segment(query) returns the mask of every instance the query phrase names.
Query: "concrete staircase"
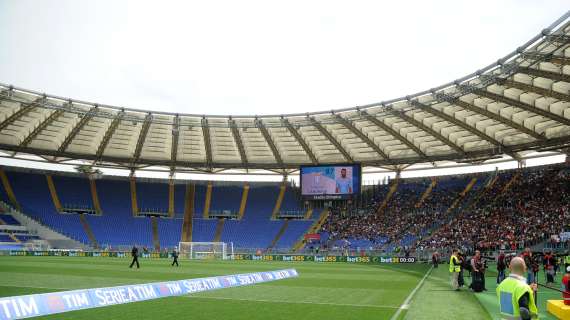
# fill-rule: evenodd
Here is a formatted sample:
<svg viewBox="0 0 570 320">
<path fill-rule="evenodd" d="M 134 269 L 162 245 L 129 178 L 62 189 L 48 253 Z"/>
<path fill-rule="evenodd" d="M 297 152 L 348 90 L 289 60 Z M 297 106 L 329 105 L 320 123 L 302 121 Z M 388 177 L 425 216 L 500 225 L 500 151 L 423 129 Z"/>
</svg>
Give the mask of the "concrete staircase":
<svg viewBox="0 0 570 320">
<path fill-rule="evenodd" d="M 381 204 L 378 208 L 376 212 L 377 216 L 383 213 L 389 202 L 394 193 L 396 192 L 398 187 L 400 178 L 397 176 L 392 182 L 388 193 Z"/>
<path fill-rule="evenodd" d="M 79 218 L 84 230 L 88 237 L 93 248 L 98 248 L 98 243 L 93 232 L 92 231 L 90 226 L 84 214 L 79 214 Z"/>
<path fill-rule="evenodd" d="M 212 194 L 213 184 L 211 181 L 209 181 L 207 187 L 203 212 L 203 217 L 204 219 L 208 219 L 209 218 L 209 214 L 211 203 Z"/>
<path fill-rule="evenodd" d="M 97 214 L 102 214 L 102 212 L 98 196 L 96 185 L 96 183 L 94 179 L 89 179 L 90 184 L 90 188 L 92 200 L 94 207 L 95 210 Z"/>
<path fill-rule="evenodd" d="M 131 200 L 132 214 L 134 217 L 138 216 L 139 209 L 138 206 L 137 198 L 136 185 L 136 179 L 133 175 L 130 178 L 130 188 Z"/>
<path fill-rule="evenodd" d="M 187 184 L 185 194 L 185 205 L 183 223 L 182 227 L 181 240 L 183 242 L 192 242 L 192 236 L 193 220 L 195 204 L 195 184 Z"/>
<path fill-rule="evenodd" d="M 306 245 L 305 234 L 313 234 L 318 232 L 326 221 L 331 211 L 327 208 L 325 208 L 321 213 L 318 220 L 316 220 L 302 237 L 294 244 L 293 249 L 292 247 L 293 252 L 296 252 L 300 250 Z"/>
<path fill-rule="evenodd" d="M 243 217 L 245 213 L 249 191 L 250 188 L 249 183 L 245 182 L 243 188 L 242 196 L 238 213 L 238 220 L 241 220 Z"/>
<path fill-rule="evenodd" d="M 287 228 L 289 223 L 289 219 L 286 219 L 282 225 L 267 249 L 269 251 L 273 249 L 278 242 L 281 237 L 285 232 Z"/>
<path fill-rule="evenodd" d="M 271 218 L 272 220 L 276 220 L 280 210 L 282 202 L 283 201 L 286 189 L 286 183 L 285 181 L 280 185 L 280 189 L 274 208 L 272 212 L 272 216 Z"/>
<path fill-rule="evenodd" d="M 157 220 L 158 218 L 152 215 L 151 220 L 152 233 L 153 245 L 155 250 L 158 251 L 160 250 L 160 244 L 158 228 L 158 222 Z"/>
<path fill-rule="evenodd" d="M 415 206 L 415 208 L 420 208 L 422 204 L 428 197 L 437 184 L 437 180 L 436 178 L 432 178 L 430 184 L 423 193 L 419 200 L 418 201 Z"/>
<path fill-rule="evenodd" d="M 223 230 L 224 225 L 226 220 L 225 218 L 220 218 L 217 223 L 214 237 L 213 242 L 220 242 Z"/>
</svg>

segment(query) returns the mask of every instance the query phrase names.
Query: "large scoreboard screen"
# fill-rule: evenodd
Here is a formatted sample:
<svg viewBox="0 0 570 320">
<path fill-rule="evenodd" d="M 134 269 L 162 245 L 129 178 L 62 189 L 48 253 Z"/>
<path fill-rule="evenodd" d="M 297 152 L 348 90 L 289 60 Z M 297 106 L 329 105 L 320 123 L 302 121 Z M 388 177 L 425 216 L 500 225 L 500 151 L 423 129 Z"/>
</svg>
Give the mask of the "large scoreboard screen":
<svg viewBox="0 0 570 320">
<path fill-rule="evenodd" d="M 300 166 L 300 182 L 302 195 L 305 199 L 320 200 L 349 199 L 360 193 L 361 185 L 361 168 L 359 164 L 337 164 L 333 165 L 305 166 Z"/>
</svg>

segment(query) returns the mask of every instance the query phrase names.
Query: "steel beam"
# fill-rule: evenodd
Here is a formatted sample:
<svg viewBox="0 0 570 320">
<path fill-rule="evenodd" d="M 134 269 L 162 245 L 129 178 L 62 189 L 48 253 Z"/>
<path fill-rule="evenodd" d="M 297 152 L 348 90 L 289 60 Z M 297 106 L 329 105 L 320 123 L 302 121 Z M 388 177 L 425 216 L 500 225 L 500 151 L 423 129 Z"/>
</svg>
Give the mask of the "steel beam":
<svg viewBox="0 0 570 320">
<path fill-rule="evenodd" d="M 313 117 L 311 117 L 310 120 L 312 125 L 317 128 L 318 131 L 322 134 L 329 140 L 331 144 L 335 146 L 340 153 L 342 154 L 346 161 L 351 162 L 353 162 L 353 160 L 349 153 L 342 146 L 339 141 L 335 138 Z"/>
<path fill-rule="evenodd" d="M 340 123 L 348 129 L 357 136 L 384 159 L 389 159 L 389 157 L 379 146 L 360 130 L 353 125 L 350 121 L 337 114 L 335 116 L 339 123 Z"/>
<path fill-rule="evenodd" d="M 178 146 L 180 133 L 179 131 L 180 129 L 180 119 L 179 115 L 176 115 L 172 126 L 172 136 L 171 155 L 171 159 L 172 163 L 171 170 L 172 172 L 174 170 L 177 159 Z"/>
<path fill-rule="evenodd" d="M 279 165 L 279 166 L 283 167 L 283 161 L 278 149 L 277 148 L 269 132 L 261 120 L 257 119 L 256 124 L 259 129 L 264 137 L 272 152 L 276 161 Z"/>
<path fill-rule="evenodd" d="M 64 113 L 64 110 L 58 110 L 53 112 L 41 123 L 24 139 L 20 145 L 20 146 L 25 147 L 29 145 L 37 136 L 40 132 L 52 123 Z"/>
<path fill-rule="evenodd" d="M 365 111 L 361 111 L 360 114 L 365 117 L 365 119 L 380 127 L 383 130 L 387 132 L 409 148 L 413 150 L 418 156 L 423 157 L 427 157 L 421 150 L 405 137 L 385 123 L 374 116 L 371 115 Z"/>
<path fill-rule="evenodd" d="M 305 152 L 309 157 L 313 165 L 317 165 L 318 163 L 317 159 L 316 157 L 307 143 L 300 134 L 290 123 L 287 119 L 282 118 L 282 122 L 291 134 L 297 141 L 301 146 Z"/>
<path fill-rule="evenodd" d="M 517 73 L 522 73 L 534 76 L 539 77 L 550 79 L 557 81 L 561 81 L 570 83 L 570 75 L 548 71 L 531 68 L 525 67 L 521 67 L 517 68 Z"/>
<path fill-rule="evenodd" d="M 527 128 L 523 125 L 519 124 L 515 122 L 510 119 L 503 117 L 486 109 L 480 108 L 464 101 L 458 98 L 445 95 L 445 94 L 439 93 L 435 94 L 435 98 L 441 101 L 445 101 L 462 108 L 485 116 L 486 117 L 506 125 L 530 136 L 538 140 L 543 140 L 546 138 L 533 130 Z"/>
<path fill-rule="evenodd" d="M 244 146 L 236 124 L 235 121 L 230 118 L 229 123 L 230 128 L 235 142 L 238 148 L 238 149 L 242 164 L 245 168 L 248 168 L 248 161 Z"/>
<path fill-rule="evenodd" d="M 20 109 L 8 117 L 3 121 L 0 124 L 0 131 L 4 130 L 7 127 L 12 124 L 17 120 L 26 115 L 37 107 L 34 105 L 45 98 L 38 98 L 32 102 L 26 103 L 19 103 L 21 104 Z"/>
<path fill-rule="evenodd" d="M 212 160 L 212 151 L 210 135 L 210 129 L 208 123 L 208 121 L 204 116 L 201 121 L 202 126 L 202 130 L 205 148 L 206 158 L 206 166 L 211 169 L 213 161 Z"/>
<path fill-rule="evenodd" d="M 560 65 L 569 65 L 570 63 L 570 58 L 562 56 L 551 54 L 545 54 L 530 52 L 526 52 L 521 54 L 521 57 L 525 59 L 532 59 L 530 60 L 549 62 Z"/>
<path fill-rule="evenodd" d="M 103 138 L 99 145 L 96 153 L 95 162 L 99 162 L 100 161 L 105 150 L 110 140 L 116 129 L 120 123 L 124 115 L 124 112 L 119 112 L 112 121 L 108 128 L 107 129 Z"/>
<path fill-rule="evenodd" d="M 139 159 L 142 152 L 143 146 L 150 127 L 150 125 L 152 121 L 152 114 L 148 113 L 142 125 L 140 133 L 137 142 L 134 154 L 131 162 L 133 165 L 137 163 Z"/>
<path fill-rule="evenodd" d="M 507 86 L 511 87 L 527 92 L 531 92 L 547 97 L 551 97 L 556 99 L 565 101 L 570 102 L 570 95 L 569 95 L 552 90 L 545 89 L 540 87 L 519 82 L 508 79 L 499 80 L 498 84 Z"/>
<path fill-rule="evenodd" d="M 422 122 L 415 119 L 405 114 L 405 112 L 400 112 L 395 110 L 391 110 L 391 114 L 414 126 L 431 135 L 454 150 L 457 153 L 465 157 L 465 153 L 463 149 L 449 139 L 445 137 L 440 133 L 422 123 Z"/>
<path fill-rule="evenodd" d="M 570 119 L 561 116 L 522 102 L 520 101 L 509 98 L 502 95 L 496 94 L 483 89 L 473 89 L 472 92 L 478 95 L 500 102 L 531 112 L 542 116 L 549 119 L 553 120 L 562 124 L 570 126 Z"/>
<path fill-rule="evenodd" d="M 448 115 L 429 106 L 419 102 L 415 100 L 410 100 L 409 103 L 420 108 L 420 110 L 427 112 L 444 120 L 462 128 L 463 129 L 473 134 L 495 146 L 508 155 L 515 159 L 521 158 L 513 152 L 512 152 L 510 148 L 504 145 L 492 137 L 474 127 L 469 125 L 465 122 L 459 120 L 453 116 Z"/>
<path fill-rule="evenodd" d="M 74 127 L 66 137 L 63 142 L 58 149 L 58 153 L 64 153 L 73 140 L 76 136 L 81 130 L 92 118 L 98 107 L 99 106 L 95 106 L 81 118 L 81 120 Z"/>
</svg>

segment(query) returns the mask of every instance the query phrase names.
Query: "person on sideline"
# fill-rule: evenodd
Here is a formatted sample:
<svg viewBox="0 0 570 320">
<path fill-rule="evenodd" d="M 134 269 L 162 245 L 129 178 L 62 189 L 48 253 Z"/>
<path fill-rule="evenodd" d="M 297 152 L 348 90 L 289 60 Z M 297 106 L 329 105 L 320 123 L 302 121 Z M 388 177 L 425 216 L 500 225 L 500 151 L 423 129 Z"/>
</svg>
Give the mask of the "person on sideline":
<svg viewBox="0 0 570 320">
<path fill-rule="evenodd" d="M 503 281 L 499 285 L 496 290 L 500 308 L 500 312 L 503 319 L 514 319 L 529 320 L 538 318 L 538 309 L 535 302 L 535 296 L 534 294 L 537 289 L 536 282 L 528 286 L 526 276 L 527 269 L 523 257 L 515 257 L 511 260 L 510 267 L 511 274 Z"/>
<path fill-rule="evenodd" d="M 133 246 L 131 253 L 133 259 L 131 265 L 130 263 L 129 269 L 130 267 L 131 269 L 136 262 L 137 269 L 140 268 L 140 267 L 138 259 L 138 249 L 135 244 L 135 246 Z"/>
<path fill-rule="evenodd" d="M 457 291 L 460 291 L 458 281 L 459 273 L 461 270 L 461 265 L 458 256 L 458 249 L 453 249 L 452 256 L 451 254 L 449 265 L 449 270 L 451 274 L 451 284 L 453 289 Z"/>
</svg>

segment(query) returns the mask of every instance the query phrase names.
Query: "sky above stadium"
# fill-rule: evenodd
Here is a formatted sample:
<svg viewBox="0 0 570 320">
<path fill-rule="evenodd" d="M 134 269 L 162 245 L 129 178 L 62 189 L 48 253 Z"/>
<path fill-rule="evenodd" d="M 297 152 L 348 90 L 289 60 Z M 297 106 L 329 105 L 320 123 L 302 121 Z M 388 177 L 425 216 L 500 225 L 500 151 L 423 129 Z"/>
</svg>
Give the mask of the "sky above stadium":
<svg viewBox="0 0 570 320">
<path fill-rule="evenodd" d="M 0 82 L 57 95 L 118 106 L 195 114 L 274 114 L 326 110 L 377 102 L 410 94 L 448 82 L 472 72 L 496 60 L 525 42 L 568 10 L 568 1 L 350 1 L 139 1 L 58 1 L 0 0 Z"/>
</svg>

